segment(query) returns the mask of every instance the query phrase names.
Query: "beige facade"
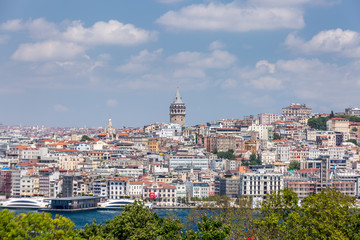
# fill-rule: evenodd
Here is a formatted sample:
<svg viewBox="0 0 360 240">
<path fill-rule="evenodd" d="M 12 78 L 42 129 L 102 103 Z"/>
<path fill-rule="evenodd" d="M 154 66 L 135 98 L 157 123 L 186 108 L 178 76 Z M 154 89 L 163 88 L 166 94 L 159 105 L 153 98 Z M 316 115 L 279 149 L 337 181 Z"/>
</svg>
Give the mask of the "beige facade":
<svg viewBox="0 0 360 240">
<path fill-rule="evenodd" d="M 349 120 L 344 118 L 332 118 L 327 121 L 327 129 L 331 131 L 346 133 L 349 133 Z"/>
<path fill-rule="evenodd" d="M 290 106 L 282 108 L 282 116 L 286 118 L 295 118 L 293 117 L 302 118 L 309 118 L 312 113 L 312 109 L 308 107 L 304 104 L 291 104 Z"/>
<path fill-rule="evenodd" d="M 59 167 L 63 169 L 69 170 L 73 170 L 78 169 L 78 164 L 80 163 L 84 163 L 85 161 L 84 157 L 78 156 L 61 156 L 59 159 Z"/>
</svg>

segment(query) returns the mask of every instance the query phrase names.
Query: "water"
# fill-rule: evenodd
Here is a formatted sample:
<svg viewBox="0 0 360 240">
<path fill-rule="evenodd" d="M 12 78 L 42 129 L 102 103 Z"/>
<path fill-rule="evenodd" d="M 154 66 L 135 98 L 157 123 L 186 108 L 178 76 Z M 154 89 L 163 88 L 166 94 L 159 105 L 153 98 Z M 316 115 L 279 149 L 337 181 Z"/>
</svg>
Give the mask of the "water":
<svg viewBox="0 0 360 240">
<path fill-rule="evenodd" d="M 121 210 L 116 211 L 114 210 L 91 210 L 93 211 L 73 212 L 67 212 L 55 213 L 51 212 L 51 214 L 54 218 L 56 214 L 64 215 L 63 216 L 71 219 L 75 224 L 77 229 L 83 228 L 87 224 L 92 224 L 94 218 L 98 223 L 106 223 L 106 220 L 110 220 L 121 213 Z M 178 218 L 183 222 L 187 215 L 190 213 L 191 209 L 152 209 L 151 211 L 155 212 L 161 217 L 165 217 L 172 216 Z M 15 212 L 15 214 L 25 213 L 32 212 L 38 212 L 35 210 L 15 209 L 17 210 L 10 210 Z"/>
</svg>

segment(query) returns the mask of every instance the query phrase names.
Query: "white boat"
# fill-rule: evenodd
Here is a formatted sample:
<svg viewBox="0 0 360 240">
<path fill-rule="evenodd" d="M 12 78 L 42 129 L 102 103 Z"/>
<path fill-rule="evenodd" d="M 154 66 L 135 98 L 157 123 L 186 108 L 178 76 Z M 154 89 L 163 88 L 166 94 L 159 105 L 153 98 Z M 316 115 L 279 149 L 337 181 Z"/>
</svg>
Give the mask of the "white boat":
<svg viewBox="0 0 360 240">
<path fill-rule="evenodd" d="M 107 201 L 102 203 L 98 203 L 98 208 L 103 209 L 122 209 L 126 206 L 135 202 L 135 200 L 128 198 L 119 198 L 121 199 L 117 199 L 109 200 Z M 152 208 L 152 204 L 145 204 L 145 207 Z"/>
<path fill-rule="evenodd" d="M 35 209 L 44 208 L 48 206 L 49 202 L 47 199 L 41 198 L 11 198 L 11 199 L 1 202 L 0 205 L 1 208 L 9 208 L 28 209 Z"/>
</svg>

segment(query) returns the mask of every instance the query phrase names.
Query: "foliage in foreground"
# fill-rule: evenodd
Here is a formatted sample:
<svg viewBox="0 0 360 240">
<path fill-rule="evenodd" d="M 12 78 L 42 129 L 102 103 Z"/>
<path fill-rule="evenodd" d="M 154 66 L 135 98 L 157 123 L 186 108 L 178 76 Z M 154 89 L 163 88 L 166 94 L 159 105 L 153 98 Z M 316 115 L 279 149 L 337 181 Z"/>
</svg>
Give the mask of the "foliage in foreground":
<svg viewBox="0 0 360 240">
<path fill-rule="evenodd" d="M 58 215 L 53 219 L 49 213 L 31 213 L 25 214 L 23 213 L 15 216 L 15 214 L 6 209 L 0 212 L 0 239 L 6 240 L 15 239 L 78 239 L 76 230 L 74 229 L 75 225 L 71 220 L 62 216 Z"/>
<path fill-rule="evenodd" d="M 108 220 L 104 225 L 95 222 L 91 225 L 86 225 L 84 229 L 79 231 L 79 235 L 85 239 L 91 239 L 95 240 L 102 239 L 138 239 L 142 240 L 163 239 L 191 239 L 195 240 L 199 239 L 225 239 L 230 232 L 230 228 L 221 222 L 205 215 L 201 219 L 198 223 L 198 227 L 197 231 L 192 230 L 186 231 L 183 230 L 183 225 L 179 219 L 169 218 L 160 218 L 157 214 L 146 208 L 141 203 L 135 202 L 134 204 L 126 206 L 123 212 L 112 220 Z"/>
<path fill-rule="evenodd" d="M 179 219 L 173 218 L 162 218 L 142 204 L 137 202 L 132 205 L 126 206 L 121 214 L 103 224 L 98 224 L 94 221 L 92 225 L 86 225 L 84 229 L 75 230 L 73 221 L 61 216 L 56 216 L 53 220 L 50 214 L 44 213 L 32 213 L 15 215 L 7 210 L 0 211 L 0 239 L 91 239 L 95 240 L 106 239 L 140 239 L 144 240 L 161 239 L 197 240 L 250 239 L 345 239 L 360 239 L 360 212 L 354 208 L 354 198 L 344 195 L 333 189 L 325 189 L 320 193 L 304 198 L 300 206 L 298 202 L 298 197 L 293 191 L 286 189 L 276 193 L 269 194 L 263 202 L 260 210 L 255 212 L 250 209 L 251 203 L 248 199 L 239 199 L 237 208 L 232 207 L 230 199 L 225 196 L 214 198 L 220 208 L 213 211 L 209 209 L 193 210 L 185 221 L 188 225 L 181 223 Z"/>
<path fill-rule="evenodd" d="M 262 217 L 255 220 L 257 226 L 256 230 L 258 239 L 346 239 L 360 239 L 359 229 L 360 225 L 360 215 L 359 211 L 354 209 L 355 199 L 343 194 L 333 189 L 326 189 L 319 193 L 304 198 L 300 206 L 298 204 L 298 199 L 295 193 L 289 190 L 284 190 L 269 196 L 264 202 L 261 209 Z"/>
</svg>

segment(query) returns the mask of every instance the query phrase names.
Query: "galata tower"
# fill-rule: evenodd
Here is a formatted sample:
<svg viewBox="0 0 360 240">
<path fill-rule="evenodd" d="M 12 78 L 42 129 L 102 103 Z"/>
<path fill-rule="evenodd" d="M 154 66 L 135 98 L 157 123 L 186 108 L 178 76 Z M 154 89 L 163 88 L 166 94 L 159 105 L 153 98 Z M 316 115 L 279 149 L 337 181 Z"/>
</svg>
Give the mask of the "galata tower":
<svg viewBox="0 0 360 240">
<path fill-rule="evenodd" d="M 180 95 L 179 86 L 178 84 L 176 94 L 173 102 L 171 103 L 170 108 L 170 123 L 174 124 L 178 124 L 182 126 L 185 126 L 185 119 L 186 111 L 186 107 Z"/>
</svg>

